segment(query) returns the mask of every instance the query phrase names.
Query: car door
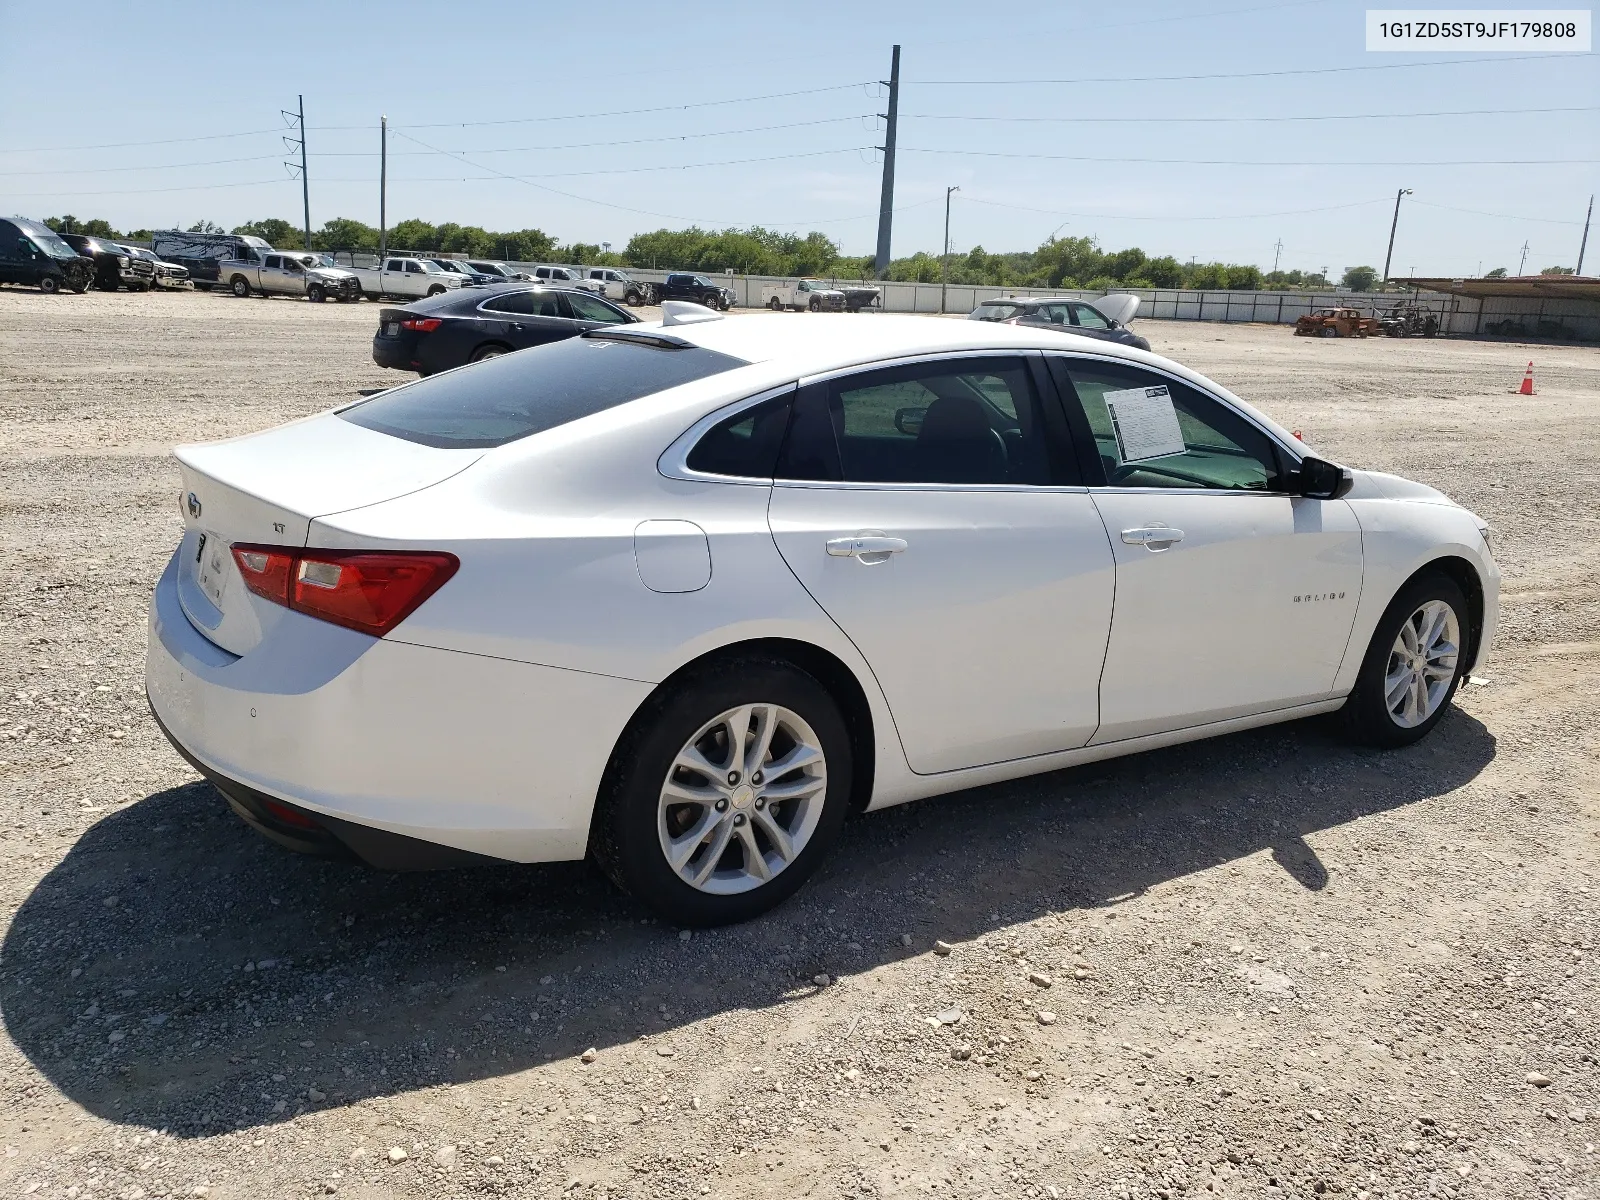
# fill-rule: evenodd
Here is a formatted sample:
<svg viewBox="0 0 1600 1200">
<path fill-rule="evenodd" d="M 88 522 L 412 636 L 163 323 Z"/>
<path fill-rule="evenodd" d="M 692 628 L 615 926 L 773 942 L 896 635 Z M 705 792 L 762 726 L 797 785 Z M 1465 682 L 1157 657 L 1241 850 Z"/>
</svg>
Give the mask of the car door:
<svg viewBox="0 0 1600 1200">
<path fill-rule="evenodd" d="M 1290 453 L 1245 414 L 1182 380 L 1112 359 L 1047 354 L 1082 452 L 1080 459 L 1116 559 L 1116 600 L 1100 693 L 1099 744 L 1311 703 L 1328 697 L 1348 643 L 1363 576 L 1361 530 L 1348 503 L 1295 496 L 1285 488 Z"/>
<path fill-rule="evenodd" d="M 1080 302 L 1070 302 L 1067 306 L 1074 332 L 1084 336 L 1113 341 L 1119 340 L 1117 333 L 1104 315 L 1090 305 Z"/>
<path fill-rule="evenodd" d="M 477 310 L 484 325 L 484 340 L 501 341 L 515 349 L 545 344 L 572 336 L 581 330 L 567 309 L 560 294 L 542 289 L 529 289 L 495 296 L 481 303 Z"/>
<path fill-rule="evenodd" d="M 284 295 L 304 296 L 306 289 L 305 267 L 299 260 L 290 255 L 283 255 L 281 259 L 281 265 L 277 283 L 277 290 Z"/>
<path fill-rule="evenodd" d="M 611 325 L 631 323 L 628 315 L 599 297 L 588 293 L 574 292 L 562 296 L 569 314 L 580 331 Z"/>
<path fill-rule="evenodd" d="M 1098 723 L 1098 685 L 1111 615 L 1114 564 L 1103 525 L 1069 458 L 1058 451 L 1065 436 L 1059 409 L 1041 404 L 1042 361 L 1036 352 L 943 356 L 801 383 L 769 506 L 770 527 L 783 558 L 806 589 L 860 650 L 881 685 L 912 771 L 929 774 L 1075 748 L 1088 742 Z"/>
</svg>

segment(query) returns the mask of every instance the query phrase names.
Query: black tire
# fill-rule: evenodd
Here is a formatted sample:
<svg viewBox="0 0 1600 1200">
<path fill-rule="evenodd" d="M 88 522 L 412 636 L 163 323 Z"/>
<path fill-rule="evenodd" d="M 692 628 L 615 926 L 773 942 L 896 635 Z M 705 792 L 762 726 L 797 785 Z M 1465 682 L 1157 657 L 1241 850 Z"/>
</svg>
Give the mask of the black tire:
<svg viewBox="0 0 1600 1200">
<path fill-rule="evenodd" d="M 783 307 L 781 300 L 778 296 L 774 296 L 769 299 L 768 307 L 775 312 L 781 311 Z"/>
<path fill-rule="evenodd" d="M 235 297 L 242 298 L 248 298 L 251 294 L 251 288 L 246 278 L 242 276 L 234 276 L 230 281 L 230 290 Z"/>
<path fill-rule="evenodd" d="M 809 302 L 808 306 L 808 310 L 812 312 L 816 312 L 820 311 L 820 302 L 816 297 L 812 297 Z"/>
<path fill-rule="evenodd" d="M 431 297 L 443 294 L 447 289 L 441 285 L 436 285 L 428 289 L 427 296 Z"/>
<path fill-rule="evenodd" d="M 478 347 L 467 361 L 474 363 L 498 357 L 511 352 L 509 347 L 498 344 L 490 344 Z"/>
<path fill-rule="evenodd" d="M 630 290 L 625 295 L 624 300 L 627 305 L 631 307 L 640 307 L 643 303 L 643 296 L 638 290 Z"/>
<path fill-rule="evenodd" d="M 849 807 L 852 772 L 851 741 L 838 707 L 820 681 L 783 660 L 751 655 L 690 675 L 648 700 L 620 739 L 602 783 L 591 828 L 590 850 L 597 863 L 618 886 L 674 923 L 689 926 L 709 926 L 749 920 L 789 898 L 811 875 L 837 837 Z M 721 896 L 700 890 L 678 876 L 667 861 L 659 838 L 658 813 L 662 787 L 677 755 L 701 727 L 722 713 L 748 703 L 778 704 L 798 715 L 817 736 L 824 754 L 826 775 L 822 811 L 808 841 L 791 862 L 768 881 L 749 890 Z"/>
<path fill-rule="evenodd" d="M 1337 338 L 1339 335 L 1336 327 L 1326 326 L 1320 330 L 1320 336 L 1327 338 Z"/>
<path fill-rule="evenodd" d="M 311 284 L 307 291 L 307 297 L 310 302 L 321 303 L 325 301 L 326 295 L 324 288 L 319 284 Z"/>
<path fill-rule="evenodd" d="M 61 280 L 57 276 L 45 275 L 40 278 L 38 282 L 39 291 L 47 295 L 53 295 L 59 292 L 61 285 Z"/>
<path fill-rule="evenodd" d="M 1354 689 L 1339 713 L 1348 735 L 1361 743 L 1383 747 L 1399 747 L 1419 741 L 1439 723 L 1450 706 L 1466 666 L 1472 637 L 1470 611 L 1460 587 L 1444 573 L 1434 570 L 1422 573 L 1402 587 L 1379 620 L 1364 658 Z M 1448 687 L 1433 714 L 1418 724 L 1407 727 L 1399 723 L 1391 713 L 1385 697 L 1385 685 L 1392 663 L 1393 649 L 1405 623 L 1427 603 L 1438 600 L 1452 608 L 1460 634 Z"/>
</svg>

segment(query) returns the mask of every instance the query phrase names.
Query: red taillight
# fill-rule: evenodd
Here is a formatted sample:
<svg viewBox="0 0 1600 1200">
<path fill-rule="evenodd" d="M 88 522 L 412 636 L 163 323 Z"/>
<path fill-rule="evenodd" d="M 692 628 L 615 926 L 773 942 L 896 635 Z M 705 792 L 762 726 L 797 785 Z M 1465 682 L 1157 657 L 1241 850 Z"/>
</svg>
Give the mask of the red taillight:
<svg viewBox="0 0 1600 1200">
<path fill-rule="evenodd" d="M 407 318 L 400 322 L 401 328 L 408 330 L 427 333 L 437 330 L 442 325 L 442 320 L 437 318 Z"/>
<path fill-rule="evenodd" d="M 287 605 L 289 601 L 289 586 L 294 567 L 294 552 L 286 549 L 251 545 L 234 545 L 232 553 L 246 586 L 254 593 L 275 603 Z"/>
<path fill-rule="evenodd" d="M 376 637 L 384 636 L 436 592 L 459 569 L 459 560 L 449 553 L 418 551 L 346 551 L 313 549 L 301 550 L 255 545 L 236 545 L 232 551 L 247 586 L 257 595 L 308 615 Z"/>
</svg>

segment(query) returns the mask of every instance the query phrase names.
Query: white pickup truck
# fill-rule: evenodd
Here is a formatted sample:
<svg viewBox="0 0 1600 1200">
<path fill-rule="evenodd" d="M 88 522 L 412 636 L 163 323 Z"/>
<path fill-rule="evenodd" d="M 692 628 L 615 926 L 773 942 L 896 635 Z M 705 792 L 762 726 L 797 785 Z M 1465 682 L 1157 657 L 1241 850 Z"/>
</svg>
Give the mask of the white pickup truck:
<svg viewBox="0 0 1600 1200">
<path fill-rule="evenodd" d="M 654 285 L 633 280 L 624 270 L 610 267 L 587 268 L 587 285 L 608 299 L 624 302 L 634 307 L 652 302 L 654 297 Z"/>
<path fill-rule="evenodd" d="M 818 281 L 803 279 L 795 282 L 763 285 L 761 291 L 761 302 L 775 312 L 785 309 L 817 311 L 844 311 L 846 307 L 846 297 L 842 291 L 830 288 Z"/>
<path fill-rule="evenodd" d="M 362 291 L 368 299 L 377 301 L 387 297 L 416 298 L 439 294 L 471 283 L 466 275 L 450 272 L 427 260 L 401 257 L 389 257 L 378 268 L 355 268 L 354 273 L 360 281 Z"/>
</svg>

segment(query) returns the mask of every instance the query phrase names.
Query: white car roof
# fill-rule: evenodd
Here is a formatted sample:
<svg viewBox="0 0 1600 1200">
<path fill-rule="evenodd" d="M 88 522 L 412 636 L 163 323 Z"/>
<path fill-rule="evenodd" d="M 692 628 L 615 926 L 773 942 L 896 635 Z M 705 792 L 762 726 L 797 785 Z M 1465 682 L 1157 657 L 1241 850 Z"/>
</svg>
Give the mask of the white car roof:
<svg viewBox="0 0 1600 1200">
<path fill-rule="evenodd" d="M 661 330 L 664 334 L 753 363 L 768 364 L 787 378 L 803 378 L 863 364 L 908 357 L 971 350 L 1066 350 L 1128 360 L 1131 364 L 1154 366 L 1238 405 L 1290 447 L 1297 445 L 1289 431 L 1225 388 L 1181 364 L 1131 346 L 1048 329 L 922 316 L 887 314 L 860 315 L 818 313 L 797 321 L 763 314 L 700 320 L 666 327 L 657 321 L 621 327 L 630 331 Z"/>
</svg>

